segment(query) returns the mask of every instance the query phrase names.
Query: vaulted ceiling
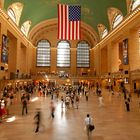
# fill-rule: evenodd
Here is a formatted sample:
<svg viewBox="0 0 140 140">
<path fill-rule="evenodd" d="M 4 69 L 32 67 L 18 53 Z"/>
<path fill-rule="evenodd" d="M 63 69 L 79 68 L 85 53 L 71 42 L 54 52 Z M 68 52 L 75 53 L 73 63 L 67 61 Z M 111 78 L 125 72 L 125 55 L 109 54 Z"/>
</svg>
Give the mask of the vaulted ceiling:
<svg viewBox="0 0 140 140">
<path fill-rule="evenodd" d="M 124 17 L 127 13 L 127 9 L 126 0 L 5 0 L 4 4 L 4 8 L 7 12 L 8 7 L 12 4 L 16 2 L 24 3 L 22 4 L 24 5 L 20 20 L 20 25 L 26 21 L 30 19 L 32 23 L 31 28 L 43 21 L 47 20 L 48 19 L 57 18 L 57 4 L 69 4 L 73 5 L 74 4 L 81 5 L 82 12 L 81 13 L 81 20 L 92 27 L 93 27 L 96 32 L 98 32 L 97 27 L 98 24 L 102 24 L 106 26 L 109 30 L 109 23 L 107 13 L 108 8 L 109 8 L 113 7 L 119 9 L 122 13 Z"/>
</svg>

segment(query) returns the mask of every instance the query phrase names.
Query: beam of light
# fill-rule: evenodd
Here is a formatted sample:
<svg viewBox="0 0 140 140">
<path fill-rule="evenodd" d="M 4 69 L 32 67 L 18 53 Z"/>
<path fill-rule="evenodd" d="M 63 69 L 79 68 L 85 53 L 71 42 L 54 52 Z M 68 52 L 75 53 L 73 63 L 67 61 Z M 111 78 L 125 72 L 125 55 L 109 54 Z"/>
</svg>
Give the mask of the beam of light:
<svg viewBox="0 0 140 140">
<path fill-rule="evenodd" d="M 30 100 L 32 101 L 30 102 L 34 102 L 38 100 L 40 98 L 36 97 Z"/>
<path fill-rule="evenodd" d="M 5 121 L 8 122 L 12 122 L 16 120 L 16 118 L 17 117 L 13 116 L 9 118 Z"/>
</svg>

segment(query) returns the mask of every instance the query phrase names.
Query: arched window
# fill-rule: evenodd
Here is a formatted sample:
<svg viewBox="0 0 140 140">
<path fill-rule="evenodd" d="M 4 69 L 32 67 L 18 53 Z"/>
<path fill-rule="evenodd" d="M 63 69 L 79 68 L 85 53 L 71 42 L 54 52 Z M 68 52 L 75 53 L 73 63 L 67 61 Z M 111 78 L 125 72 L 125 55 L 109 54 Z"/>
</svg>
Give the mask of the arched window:
<svg viewBox="0 0 140 140">
<path fill-rule="evenodd" d="M 25 34 L 26 34 L 26 28 L 23 24 L 21 27 L 21 31 Z"/>
<path fill-rule="evenodd" d="M 107 31 L 106 27 L 102 33 L 102 38 L 104 38 L 108 33 L 108 29 Z"/>
<path fill-rule="evenodd" d="M 84 41 L 80 41 L 82 42 L 78 43 L 77 50 L 77 67 L 89 67 L 90 52 L 90 50 L 89 52 L 90 47 L 88 43 Z"/>
<path fill-rule="evenodd" d="M 121 14 L 117 14 L 115 17 L 113 22 L 113 26 L 111 27 L 115 28 L 123 19 L 123 16 Z"/>
<path fill-rule="evenodd" d="M 70 67 L 70 44 L 66 41 L 62 41 L 58 43 L 57 50 L 57 66 L 60 67 Z"/>
<path fill-rule="evenodd" d="M 16 23 L 16 17 L 14 12 L 10 7 L 7 12 L 11 19 Z"/>
<path fill-rule="evenodd" d="M 134 9 L 140 5 L 140 0 L 132 0 L 131 10 L 133 11 Z"/>
<path fill-rule="evenodd" d="M 21 27 L 21 31 L 27 36 L 31 25 L 31 21 L 27 21 L 23 23 Z"/>
<path fill-rule="evenodd" d="M 14 22 L 18 25 L 19 25 L 19 23 L 21 15 L 23 8 L 24 4 L 23 6 L 23 3 L 17 2 L 13 3 L 8 7 L 8 8 L 7 12 L 8 14 Z"/>
<path fill-rule="evenodd" d="M 50 66 L 50 43 L 46 40 L 42 40 L 38 42 L 37 49 L 37 66 Z"/>
</svg>

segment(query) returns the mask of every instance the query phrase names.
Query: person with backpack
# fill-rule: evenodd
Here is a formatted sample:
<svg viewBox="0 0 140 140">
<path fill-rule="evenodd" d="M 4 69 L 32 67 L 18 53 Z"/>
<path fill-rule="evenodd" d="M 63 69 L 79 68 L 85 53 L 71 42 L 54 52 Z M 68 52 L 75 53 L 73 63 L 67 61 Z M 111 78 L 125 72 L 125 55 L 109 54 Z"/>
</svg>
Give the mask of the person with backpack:
<svg viewBox="0 0 140 140">
<path fill-rule="evenodd" d="M 24 93 L 23 96 L 21 97 L 21 102 L 22 102 L 22 115 L 24 115 L 24 112 L 26 111 L 26 114 L 28 114 L 28 110 L 27 110 L 27 103 L 29 103 L 27 102 L 27 99 Z M 25 111 L 24 110 L 25 110 Z"/>
</svg>

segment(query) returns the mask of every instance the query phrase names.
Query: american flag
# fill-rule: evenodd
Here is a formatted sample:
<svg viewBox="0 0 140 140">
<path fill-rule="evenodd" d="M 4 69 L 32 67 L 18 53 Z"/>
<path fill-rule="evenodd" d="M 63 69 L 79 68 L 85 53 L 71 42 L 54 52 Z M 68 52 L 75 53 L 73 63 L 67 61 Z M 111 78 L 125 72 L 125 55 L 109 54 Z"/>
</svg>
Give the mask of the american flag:
<svg viewBox="0 0 140 140">
<path fill-rule="evenodd" d="M 77 5 L 68 5 L 58 4 L 58 39 L 67 40 L 79 40 L 80 38 L 80 27 L 81 11 L 81 6 Z"/>
</svg>

